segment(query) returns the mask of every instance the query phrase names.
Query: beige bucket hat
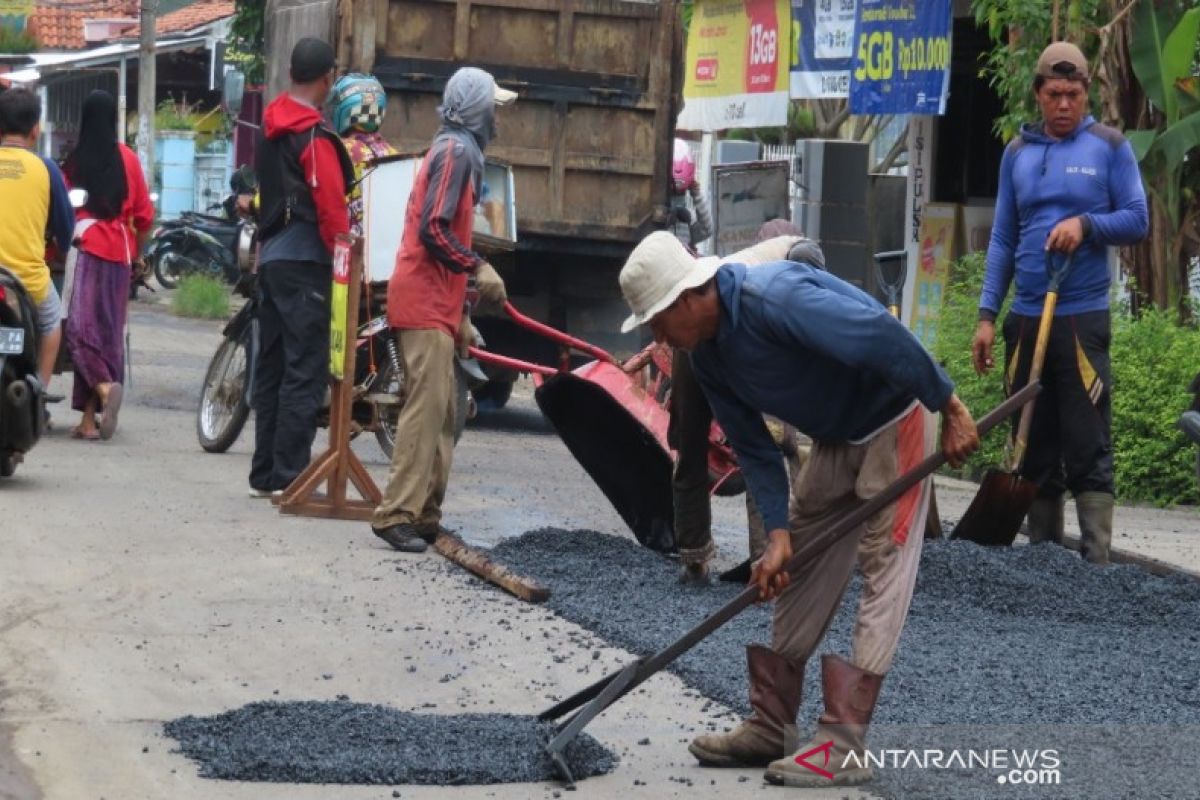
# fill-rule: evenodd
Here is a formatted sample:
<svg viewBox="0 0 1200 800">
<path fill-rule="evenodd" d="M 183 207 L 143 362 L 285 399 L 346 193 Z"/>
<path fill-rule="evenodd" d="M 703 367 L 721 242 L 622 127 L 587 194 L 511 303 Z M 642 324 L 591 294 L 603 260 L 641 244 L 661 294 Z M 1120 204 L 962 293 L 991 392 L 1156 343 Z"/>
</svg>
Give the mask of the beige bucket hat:
<svg viewBox="0 0 1200 800">
<path fill-rule="evenodd" d="M 672 304 L 685 291 L 702 285 L 713 277 L 721 263 L 717 257 L 695 258 L 676 237 L 667 231 L 658 231 L 648 235 L 634 249 L 620 272 L 619 282 L 622 293 L 633 314 L 622 323 L 621 332 L 626 333 L 648 322 Z"/>
</svg>

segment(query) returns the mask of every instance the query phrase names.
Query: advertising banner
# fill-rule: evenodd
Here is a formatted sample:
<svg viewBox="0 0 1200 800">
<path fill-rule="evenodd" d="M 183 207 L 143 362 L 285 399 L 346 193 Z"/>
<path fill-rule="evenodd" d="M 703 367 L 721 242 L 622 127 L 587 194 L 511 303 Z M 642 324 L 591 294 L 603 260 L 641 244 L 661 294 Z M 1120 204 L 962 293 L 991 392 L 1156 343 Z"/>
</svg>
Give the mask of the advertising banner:
<svg viewBox="0 0 1200 800">
<path fill-rule="evenodd" d="M 792 0 L 792 51 L 790 97 L 798 99 L 844 98 L 848 96 L 853 58 L 854 34 L 859 0 Z"/>
<path fill-rule="evenodd" d="M 347 342 L 349 334 L 348 306 L 351 262 L 351 244 L 348 237 L 338 237 L 333 255 L 333 273 L 331 307 L 330 348 L 330 371 L 333 378 L 340 381 L 343 377 Z"/>
<path fill-rule="evenodd" d="M 951 204 L 930 204 L 925 205 L 921 231 L 920 257 L 917 265 L 915 287 L 916 305 L 913 311 L 911 328 L 919 340 L 928 348 L 932 348 L 936 340 L 939 320 L 948 279 L 950 266 L 955 256 L 955 240 L 958 221 L 958 206 Z"/>
<path fill-rule="evenodd" d="M 712 132 L 734 128 L 770 127 L 786 125 L 788 106 L 788 70 L 791 60 L 790 46 L 791 12 L 789 0 L 697 0 L 688 36 L 683 109 L 676 126 L 683 130 Z"/>
<path fill-rule="evenodd" d="M 855 35 L 853 66 L 850 82 L 850 109 L 853 114 L 897 114 L 944 115 L 949 82 L 949 69 L 951 52 L 952 0 L 860 0 Z"/>
</svg>

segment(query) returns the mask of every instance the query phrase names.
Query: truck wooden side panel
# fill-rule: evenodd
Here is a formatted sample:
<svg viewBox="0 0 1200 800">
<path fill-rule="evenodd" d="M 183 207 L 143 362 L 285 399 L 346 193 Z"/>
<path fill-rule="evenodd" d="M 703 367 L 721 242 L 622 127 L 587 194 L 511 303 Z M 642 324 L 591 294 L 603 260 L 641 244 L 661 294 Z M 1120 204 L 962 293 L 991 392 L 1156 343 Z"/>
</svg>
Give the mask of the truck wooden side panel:
<svg viewBox="0 0 1200 800">
<path fill-rule="evenodd" d="M 661 220 L 667 200 L 673 126 L 679 100 L 680 26 L 677 0 L 350 0 L 342 0 L 338 55 L 352 69 L 373 72 L 390 92 L 384 135 L 403 149 L 417 151 L 427 147 L 440 122 L 436 111 L 446 79 L 461 65 L 475 65 L 491 71 L 501 85 L 519 91 L 518 102 L 497 112 L 499 135 L 487 153 L 512 164 L 515 173 L 519 231 L 523 248 L 555 251 L 609 244 L 625 249 Z"/>
</svg>

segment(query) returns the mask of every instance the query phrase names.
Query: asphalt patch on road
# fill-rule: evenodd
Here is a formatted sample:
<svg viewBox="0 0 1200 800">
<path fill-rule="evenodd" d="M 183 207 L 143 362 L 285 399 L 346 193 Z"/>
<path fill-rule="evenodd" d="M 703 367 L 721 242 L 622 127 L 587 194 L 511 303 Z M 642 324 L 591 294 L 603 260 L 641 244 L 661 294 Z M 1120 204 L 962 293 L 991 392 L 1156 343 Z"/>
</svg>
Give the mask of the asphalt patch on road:
<svg viewBox="0 0 1200 800">
<path fill-rule="evenodd" d="M 878 770 L 869 791 L 896 798 L 1095 798 L 1196 797 L 1200 758 L 1193 743 L 1200 740 L 1200 582 L 1182 576 L 1158 577 L 1130 565 L 1095 568 L 1070 551 L 1051 545 L 985 549 L 965 541 L 927 541 L 913 603 L 895 662 L 885 681 L 867 745 L 900 752 L 901 759 Z M 666 646 L 742 590 L 737 584 L 685 589 L 675 582 L 679 563 L 651 552 L 631 540 L 590 531 L 543 529 L 503 542 L 490 552 L 493 558 L 551 588 L 548 606 L 561 616 L 633 652 L 647 655 Z M 753 606 L 677 661 L 671 669 L 699 693 L 744 714 L 748 712 L 744 645 L 770 642 L 770 609 Z M 819 651 L 848 654 L 861 581 L 856 575 Z M 815 659 L 808 668 L 798 728 L 806 738 L 821 710 L 819 669 Z M 971 769 L 939 767 L 903 756 L 910 750 L 940 749 L 946 757 L 957 749 Z M 990 752 L 987 768 L 978 766 L 984 751 Z M 584 686 L 563 687 L 564 697 Z"/>
<path fill-rule="evenodd" d="M 165 733 L 179 742 L 179 752 L 198 763 L 201 777 L 256 782 L 394 785 L 472 785 L 550 781 L 558 777 L 544 747 L 554 733 L 554 726 L 530 716 L 494 714 L 431 715 L 405 712 L 378 705 L 339 701 L 311 701 L 303 702 L 259 702 L 210 717 L 187 716 L 165 723 Z M 578 738 L 566 749 L 565 758 L 576 780 L 611 772 L 617 757 L 587 735 Z"/>
</svg>

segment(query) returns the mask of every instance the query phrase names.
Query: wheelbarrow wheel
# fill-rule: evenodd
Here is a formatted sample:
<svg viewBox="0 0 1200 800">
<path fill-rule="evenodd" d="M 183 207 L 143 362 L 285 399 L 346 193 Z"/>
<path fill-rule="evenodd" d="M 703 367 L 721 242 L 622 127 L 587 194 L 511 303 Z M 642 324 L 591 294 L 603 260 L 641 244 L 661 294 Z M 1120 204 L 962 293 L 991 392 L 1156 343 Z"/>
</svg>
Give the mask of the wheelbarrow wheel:
<svg viewBox="0 0 1200 800">
<path fill-rule="evenodd" d="M 710 468 L 709 473 L 710 492 L 715 485 L 715 495 L 719 497 L 730 497 L 739 495 L 746 491 L 745 479 L 740 470 L 731 475 L 718 485 L 722 477 L 722 473 Z"/>
<path fill-rule="evenodd" d="M 395 371 L 391 364 L 386 364 L 380 373 L 374 390 L 399 398 L 399 402 L 378 405 L 379 424 L 375 432 L 376 439 L 383 453 L 389 460 L 393 457 L 397 423 L 407 395 L 402 372 Z M 456 363 L 455 368 L 455 406 L 454 441 L 456 445 L 465 429 L 468 412 L 468 398 L 469 394 L 466 375 Z"/>
</svg>

